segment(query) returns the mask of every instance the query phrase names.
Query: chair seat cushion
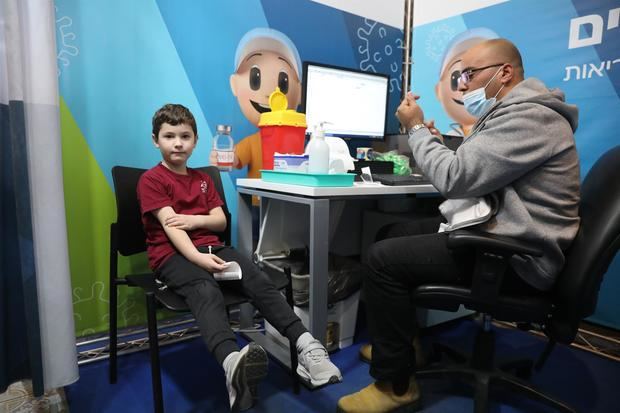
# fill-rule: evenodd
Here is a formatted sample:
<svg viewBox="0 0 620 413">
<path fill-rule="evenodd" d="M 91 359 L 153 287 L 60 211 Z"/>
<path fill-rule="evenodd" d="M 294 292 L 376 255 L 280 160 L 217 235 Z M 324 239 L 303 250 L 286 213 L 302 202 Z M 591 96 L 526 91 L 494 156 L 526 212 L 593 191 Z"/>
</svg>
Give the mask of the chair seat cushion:
<svg viewBox="0 0 620 413">
<path fill-rule="evenodd" d="M 154 273 L 143 273 L 141 274 L 135 274 L 127 275 L 125 278 L 129 286 L 138 287 L 142 288 L 146 292 L 154 292 L 156 288 Z"/>
<path fill-rule="evenodd" d="M 127 281 L 128 285 L 141 288 L 147 293 L 154 293 L 157 300 L 161 305 L 169 310 L 177 312 L 185 312 L 190 311 L 183 297 L 177 294 L 163 284 L 160 284 L 156 281 L 154 273 L 145 273 L 141 274 L 134 274 L 124 277 Z M 227 306 L 240 304 L 249 301 L 248 297 L 238 292 L 232 288 L 232 283 L 236 283 L 239 281 L 221 281 L 219 284 L 224 296 L 225 305 Z M 281 289 L 285 288 L 288 283 L 286 276 L 282 274 L 278 275 L 270 274 L 276 288 Z"/>
<path fill-rule="evenodd" d="M 416 305 L 421 307 L 456 312 L 461 304 L 468 309 L 489 314 L 495 319 L 508 321 L 543 322 L 547 319 L 552 310 L 551 300 L 547 296 L 501 295 L 495 303 L 485 302 L 474 296 L 469 288 L 450 285 L 424 285 L 415 290 L 414 297 Z"/>
<path fill-rule="evenodd" d="M 185 312 L 189 311 L 189 308 L 182 297 L 174 292 L 163 284 L 157 282 L 153 273 L 144 273 L 142 274 L 134 274 L 126 276 L 126 279 L 129 285 L 141 288 L 143 289 L 145 293 L 154 293 L 157 300 L 161 305 L 169 310 L 179 312 Z"/>
</svg>

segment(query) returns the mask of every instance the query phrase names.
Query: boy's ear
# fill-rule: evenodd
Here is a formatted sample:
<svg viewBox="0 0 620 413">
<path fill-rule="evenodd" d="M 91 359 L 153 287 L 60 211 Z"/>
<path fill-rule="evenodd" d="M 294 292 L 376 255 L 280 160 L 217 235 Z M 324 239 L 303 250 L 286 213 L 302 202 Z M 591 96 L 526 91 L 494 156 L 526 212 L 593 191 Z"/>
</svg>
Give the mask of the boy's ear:
<svg viewBox="0 0 620 413">
<path fill-rule="evenodd" d="M 235 73 L 230 76 L 229 80 L 232 93 L 236 98 L 237 94 L 237 90 L 236 92 L 237 86 L 236 88 L 237 84 L 238 75 Z"/>
<path fill-rule="evenodd" d="M 158 139 L 156 135 L 154 134 L 152 134 L 152 140 L 155 147 L 159 147 L 158 143 Z"/>
</svg>

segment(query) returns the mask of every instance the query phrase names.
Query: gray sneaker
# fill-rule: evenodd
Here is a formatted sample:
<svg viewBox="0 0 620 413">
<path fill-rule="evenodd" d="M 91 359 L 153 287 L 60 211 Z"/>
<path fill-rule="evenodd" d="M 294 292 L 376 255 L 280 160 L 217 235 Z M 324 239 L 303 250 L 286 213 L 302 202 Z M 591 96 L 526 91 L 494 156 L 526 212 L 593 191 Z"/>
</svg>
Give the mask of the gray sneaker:
<svg viewBox="0 0 620 413">
<path fill-rule="evenodd" d="M 326 348 L 317 340 L 313 340 L 300 352 L 298 352 L 298 362 L 297 373 L 301 379 L 315 387 L 321 386 L 330 383 L 336 383 L 342 381 L 342 376 L 340 370 L 330 361 Z"/>
<path fill-rule="evenodd" d="M 241 411 L 249 409 L 256 403 L 258 395 L 257 388 L 259 382 L 267 375 L 268 365 L 268 359 L 265 350 L 259 345 L 255 343 L 250 343 L 241 349 L 233 367 L 233 371 L 231 379 L 226 381 L 227 388 L 229 395 L 230 405 L 232 411 Z"/>
</svg>

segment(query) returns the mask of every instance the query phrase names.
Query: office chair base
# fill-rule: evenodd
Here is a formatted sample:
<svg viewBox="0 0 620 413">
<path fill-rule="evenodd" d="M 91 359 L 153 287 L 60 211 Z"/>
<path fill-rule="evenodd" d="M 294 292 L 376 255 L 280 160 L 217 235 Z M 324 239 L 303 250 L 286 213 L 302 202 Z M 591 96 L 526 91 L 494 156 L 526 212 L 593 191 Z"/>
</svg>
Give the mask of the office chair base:
<svg viewBox="0 0 620 413">
<path fill-rule="evenodd" d="M 468 382 L 474 381 L 475 385 L 474 396 L 474 413 L 485 413 L 489 411 L 489 387 L 492 382 L 510 387 L 518 393 L 564 412 L 576 412 L 571 407 L 542 393 L 523 380 L 530 377 L 534 363 L 530 360 L 515 360 L 501 364 L 499 368 L 495 366 L 495 334 L 488 323 L 477 333 L 471 358 L 469 360 L 462 353 L 439 344 L 434 344 L 435 360 L 442 354 L 446 354 L 455 360 L 455 364 L 436 364 L 416 372 L 416 378 L 461 378 Z M 507 373 L 507 371 L 514 371 L 516 376 Z"/>
<path fill-rule="evenodd" d="M 531 359 L 515 359 L 513 360 L 504 360 L 499 363 L 499 370 L 506 373 L 513 372 L 515 376 L 521 379 L 526 380 L 530 379 L 533 373 L 534 369 L 539 370 Z M 438 343 L 432 343 L 432 352 L 429 356 L 430 365 L 439 365 L 445 354 L 450 358 L 452 362 L 449 366 L 456 365 L 467 365 L 468 361 L 468 357 L 464 354 L 456 350 Z M 431 366 L 426 365 L 422 366 L 417 366 L 422 370 Z M 485 368 L 493 368 L 493 365 L 489 365 Z M 445 362 L 443 365 L 447 365 Z"/>
<path fill-rule="evenodd" d="M 416 372 L 416 379 L 434 378 L 449 379 L 460 379 L 466 382 L 470 382 L 474 379 L 474 413 L 485 413 L 489 411 L 489 387 L 491 383 L 495 384 L 504 385 L 529 398 L 540 402 L 548 406 L 555 408 L 559 411 L 566 412 L 575 413 L 576 411 L 566 404 L 558 400 L 552 398 L 537 390 L 530 384 L 497 368 L 489 370 L 480 370 L 466 365 L 444 366 L 438 365 Z"/>
</svg>

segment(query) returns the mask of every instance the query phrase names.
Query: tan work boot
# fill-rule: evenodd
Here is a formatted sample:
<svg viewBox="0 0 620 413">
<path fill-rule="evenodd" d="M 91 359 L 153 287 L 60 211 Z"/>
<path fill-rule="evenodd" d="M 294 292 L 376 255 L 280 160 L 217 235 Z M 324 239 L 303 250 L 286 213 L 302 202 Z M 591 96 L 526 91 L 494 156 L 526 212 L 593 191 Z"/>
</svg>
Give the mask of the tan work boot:
<svg viewBox="0 0 620 413">
<path fill-rule="evenodd" d="M 370 363 L 372 359 L 372 346 L 370 343 L 366 343 L 361 346 L 359 352 L 359 358 L 363 361 L 367 363 Z"/>
<path fill-rule="evenodd" d="M 387 382 L 376 382 L 369 385 L 360 391 L 343 397 L 338 402 L 337 413 L 397 413 L 414 412 L 419 408 L 419 403 L 420 395 L 417 383 L 413 377 L 411 377 L 408 390 L 402 395 L 398 396 L 393 392 L 391 383 Z"/>
<path fill-rule="evenodd" d="M 416 363 L 416 367 L 419 368 L 425 366 L 427 362 L 426 356 L 422 350 L 421 343 L 419 337 L 415 337 L 413 341 L 413 346 L 415 351 Z M 365 344 L 360 347 L 359 354 L 360 359 L 365 362 L 370 363 L 372 359 L 372 344 Z"/>
</svg>

